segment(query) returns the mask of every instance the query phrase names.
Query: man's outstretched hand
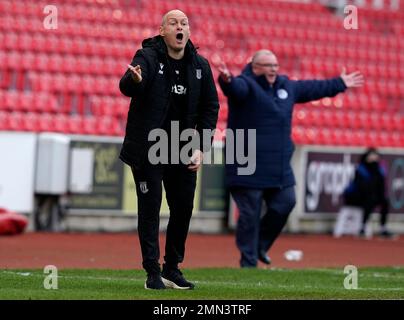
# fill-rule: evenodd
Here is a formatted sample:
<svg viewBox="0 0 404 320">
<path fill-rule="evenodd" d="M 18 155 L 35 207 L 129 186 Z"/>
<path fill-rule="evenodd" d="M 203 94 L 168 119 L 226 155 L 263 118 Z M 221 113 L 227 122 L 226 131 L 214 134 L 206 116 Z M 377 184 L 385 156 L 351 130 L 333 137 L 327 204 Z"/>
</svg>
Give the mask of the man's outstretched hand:
<svg viewBox="0 0 404 320">
<path fill-rule="evenodd" d="M 232 76 L 231 73 L 224 62 L 222 61 L 220 61 L 217 67 L 218 70 L 220 74 L 220 76 L 224 82 L 229 83 L 231 79 Z"/>
<path fill-rule="evenodd" d="M 364 82 L 364 78 L 362 74 L 358 71 L 348 74 L 346 74 L 346 68 L 344 67 L 340 76 L 344 82 L 347 88 L 359 87 L 363 86 Z"/>
<path fill-rule="evenodd" d="M 136 83 L 140 83 L 142 80 L 141 69 L 140 65 L 138 65 L 135 67 L 131 66 L 133 65 L 128 65 L 128 67 L 131 71 L 131 75 L 133 79 Z"/>
</svg>

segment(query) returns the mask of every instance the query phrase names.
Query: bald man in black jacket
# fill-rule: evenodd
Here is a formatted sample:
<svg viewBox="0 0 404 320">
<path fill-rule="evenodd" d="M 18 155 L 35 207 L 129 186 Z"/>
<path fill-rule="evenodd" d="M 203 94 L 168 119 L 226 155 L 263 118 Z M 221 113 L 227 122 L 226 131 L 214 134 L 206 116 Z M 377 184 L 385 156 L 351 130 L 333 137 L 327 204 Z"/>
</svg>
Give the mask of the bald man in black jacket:
<svg viewBox="0 0 404 320">
<path fill-rule="evenodd" d="M 120 89 L 123 94 L 132 98 L 129 111 L 125 137 L 120 156 L 121 160 L 131 166 L 136 186 L 138 201 L 138 230 L 143 260 L 143 266 L 148 275 L 145 285 L 145 289 L 165 289 L 166 287 L 178 289 L 193 289 L 194 285 L 185 279 L 177 266 L 184 258 L 186 239 L 193 208 L 194 195 L 196 184 L 196 172 L 200 166 L 204 152 L 209 150 L 212 140 L 201 142 L 199 149 L 194 150 L 187 163 L 170 161 L 173 153 L 169 155 L 170 160 L 167 164 L 152 164 L 148 155 L 152 143 L 149 138 L 149 133 L 154 129 L 165 129 L 171 142 L 172 124 L 179 124 L 179 130 L 193 129 L 202 137 L 202 132 L 207 129 L 212 131 L 216 126 L 219 106 L 217 93 L 212 74 L 208 61 L 198 54 L 191 41 L 187 15 L 178 10 L 173 10 L 164 15 L 159 35 L 143 41 L 143 48 L 137 51 L 125 74 L 120 81 Z M 159 257 L 159 214 L 162 197 L 162 181 L 165 188 L 167 200 L 170 210 L 170 217 L 168 222 L 163 270 L 160 270 Z"/>
</svg>

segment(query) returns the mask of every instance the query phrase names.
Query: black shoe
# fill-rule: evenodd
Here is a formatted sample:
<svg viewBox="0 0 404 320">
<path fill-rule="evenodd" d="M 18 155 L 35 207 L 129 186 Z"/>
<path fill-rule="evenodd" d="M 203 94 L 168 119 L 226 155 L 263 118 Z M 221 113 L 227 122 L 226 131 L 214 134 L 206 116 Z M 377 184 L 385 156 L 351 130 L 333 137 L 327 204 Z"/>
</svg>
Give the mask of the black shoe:
<svg viewBox="0 0 404 320">
<path fill-rule="evenodd" d="M 195 288 L 194 284 L 188 281 L 183 277 L 182 273 L 178 268 L 174 269 L 165 269 L 163 268 L 162 276 L 162 280 L 165 286 L 168 288 L 187 290 L 190 290 Z"/>
<path fill-rule="evenodd" d="M 145 289 L 152 289 L 157 290 L 166 289 L 166 287 L 163 282 L 160 274 L 159 273 L 155 274 L 154 273 L 152 274 L 148 274 L 147 279 L 145 283 Z"/>
<path fill-rule="evenodd" d="M 271 265 L 271 260 L 269 256 L 263 251 L 260 251 L 258 257 L 259 260 L 265 264 L 269 265 L 270 263 Z"/>
<path fill-rule="evenodd" d="M 394 234 L 387 230 L 383 230 L 385 231 L 380 232 L 379 236 L 381 237 L 388 238 L 393 238 L 395 237 Z"/>
</svg>

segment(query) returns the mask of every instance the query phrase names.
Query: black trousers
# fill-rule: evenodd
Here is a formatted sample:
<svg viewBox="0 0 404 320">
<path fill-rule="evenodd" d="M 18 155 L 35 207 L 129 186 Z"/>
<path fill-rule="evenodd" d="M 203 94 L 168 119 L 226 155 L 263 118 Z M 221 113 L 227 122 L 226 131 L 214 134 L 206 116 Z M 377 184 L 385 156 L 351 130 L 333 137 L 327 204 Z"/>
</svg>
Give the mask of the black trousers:
<svg viewBox="0 0 404 320">
<path fill-rule="evenodd" d="M 380 206 L 380 224 L 381 226 L 385 226 L 387 222 L 387 218 L 389 210 L 389 202 L 387 198 L 383 198 L 378 201 L 378 202 L 374 204 L 365 202 L 362 206 L 363 212 L 363 221 L 362 223 L 364 228 L 371 214 L 377 206 Z"/>
<path fill-rule="evenodd" d="M 288 218 L 296 203 L 296 199 L 294 186 L 282 189 L 276 188 L 260 189 L 256 189 L 241 187 L 232 187 L 230 191 L 239 210 L 239 218 L 237 223 L 236 238 L 236 244 L 241 253 L 240 264 L 241 267 L 257 267 L 258 255 L 260 251 L 266 252 L 270 249 L 282 230 L 286 223 Z M 264 200 L 266 204 L 266 213 L 261 217 L 261 209 Z"/>
<path fill-rule="evenodd" d="M 364 228 L 372 212 L 380 205 L 380 226 L 386 226 L 389 210 L 389 199 L 385 197 L 378 197 L 377 195 L 371 194 L 367 195 L 363 194 L 352 194 L 354 195 L 349 195 L 345 197 L 345 204 L 348 205 L 359 207 L 363 210 L 363 215 L 362 228 Z"/>
<path fill-rule="evenodd" d="M 159 260 L 160 256 L 159 241 L 159 219 L 162 197 L 162 183 L 164 183 L 165 192 L 170 212 L 166 235 L 165 254 L 164 258 L 165 264 L 169 267 L 175 268 L 183 261 L 185 252 L 185 244 L 189 228 L 193 207 L 194 196 L 196 184 L 196 172 L 192 172 L 184 164 L 153 165 L 146 163 L 143 167 L 139 168 L 132 167 L 132 171 L 136 185 L 138 208 L 138 232 L 141 248 L 143 261 L 142 264 L 147 273 L 155 273 L 160 272 L 160 267 Z"/>
</svg>

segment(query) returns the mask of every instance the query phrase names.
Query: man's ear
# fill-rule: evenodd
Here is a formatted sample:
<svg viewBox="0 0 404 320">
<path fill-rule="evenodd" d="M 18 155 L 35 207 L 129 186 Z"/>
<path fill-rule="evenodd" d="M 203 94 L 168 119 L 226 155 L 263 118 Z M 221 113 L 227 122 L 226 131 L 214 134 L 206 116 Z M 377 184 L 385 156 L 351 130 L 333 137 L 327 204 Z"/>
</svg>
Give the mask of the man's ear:
<svg viewBox="0 0 404 320">
<path fill-rule="evenodd" d="M 164 37 L 165 35 L 163 26 L 160 26 L 159 31 L 160 36 Z"/>
<path fill-rule="evenodd" d="M 256 67 L 253 63 L 252 66 L 252 70 L 254 74 L 258 75 L 258 73 L 256 72 L 258 72 Z"/>
</svg>

